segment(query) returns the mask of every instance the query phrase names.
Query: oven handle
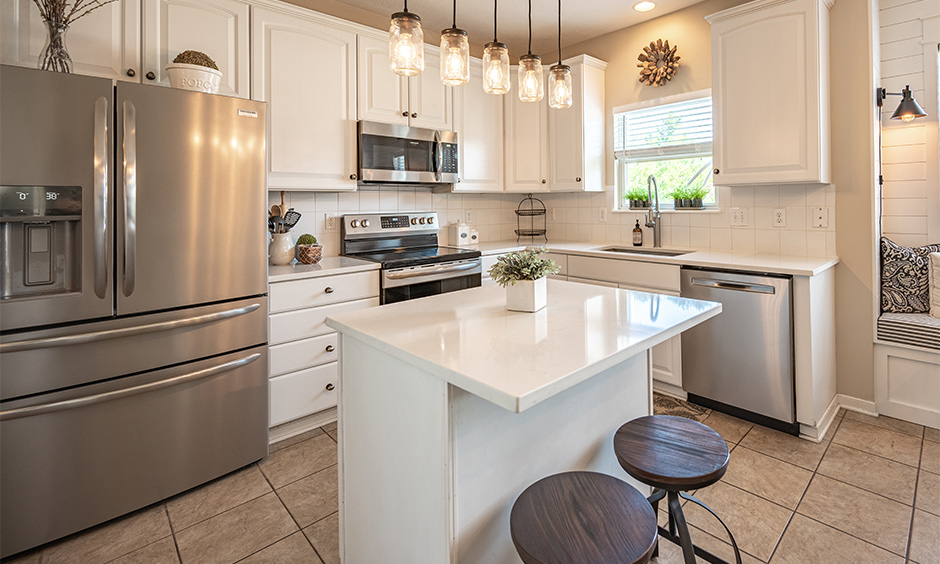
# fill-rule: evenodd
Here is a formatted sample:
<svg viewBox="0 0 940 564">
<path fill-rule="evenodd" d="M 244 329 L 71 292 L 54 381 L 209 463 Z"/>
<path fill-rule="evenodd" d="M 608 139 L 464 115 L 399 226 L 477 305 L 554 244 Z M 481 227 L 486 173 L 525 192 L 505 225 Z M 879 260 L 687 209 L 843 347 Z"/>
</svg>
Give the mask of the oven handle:
<svg viewBox="0 0 940 564">
<path fill-rule="evenodd" d="M 392 280 L 396 280 L 409 278 L 420 277 L 432 274 L 437 274 L 449 272 L 456 272 L 479 267 L 481 263 L 482 262 L 478 261 L 452 266 L 443 266 L 435 268 L 428 268 L 414 271 L 400 272 L 391 271 L 385 274 L 386 278 Z"/>
<path fill-rule="evenodd" d="M 4 421 L 26 417 L 41 415 L 101 403 L 194 381 L 225 373 L 253 362 L 260 358 L 261 353 L 255 353 L 246 357 L 208 368 L 184 374 L 174 377 L 133 387 L 106 392 L 83 397 L 5 411 L 0 412 L 0 421 Z"/>
</svg>

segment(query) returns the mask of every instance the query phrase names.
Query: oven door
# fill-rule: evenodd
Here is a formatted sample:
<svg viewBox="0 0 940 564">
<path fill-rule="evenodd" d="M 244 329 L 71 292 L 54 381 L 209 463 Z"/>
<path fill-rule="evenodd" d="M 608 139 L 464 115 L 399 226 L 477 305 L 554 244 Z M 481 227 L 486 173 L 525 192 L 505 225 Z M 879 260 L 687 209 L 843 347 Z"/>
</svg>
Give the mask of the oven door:
<svg viewBox="0 0 940 564">
<path fill-rule="evenodd" d="M 365 182 L 390 182 L 431 183 L 440 182 L 441 178 L 437 171 L 437 164 L 441 157 L 438 153 L 440 145 L 438 132 L 434 130 L 369 122 L 359 122 L 359 155 L 360 179 Z"/>
<path fill-rule="evenodd" d="M 402 268 L 383 270 L 382 281 L 382 303 L 387 304 L 481 286 L 482 274 L 482 262 L 480 258 L 470 259 Z"/>
</svg>

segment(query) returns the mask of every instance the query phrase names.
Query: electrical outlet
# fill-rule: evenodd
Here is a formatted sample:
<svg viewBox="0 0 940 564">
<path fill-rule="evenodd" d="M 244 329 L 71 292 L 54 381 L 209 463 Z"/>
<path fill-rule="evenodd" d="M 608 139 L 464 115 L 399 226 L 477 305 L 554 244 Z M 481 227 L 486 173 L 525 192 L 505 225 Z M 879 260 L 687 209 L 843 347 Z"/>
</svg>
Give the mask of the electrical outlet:
<svg viewBox="0 0 940 564">
<path fill-rule="evenodd" d="M 607 210 L 605 207 L 601 207 L 600 209 L 599 207 L 599 221 L 603 223 L 607 223 Z"/>
<path fill-rule="evenodd" d="M 325 230 L 329 231 L 333 231 L 337 229 L 337 220 L 338 220 L 337 216 L 333 215 L 325 214 Z"/>
<path fill-rule="evenodd" d="M 829 224 L 829 212 L 828 208 L 822 207 L 817 207 L 813 209 L 813 227 L 820 228 L 827 228 Z"/>
<path fill-rule="evenodd" d="M 466 210 L 465 211 L 465 216 L 464 221 L 467 225 L 468 224 L 472 225 L 474 221 L 474 217 L 473 210 L 468 209 Z"/>
<path fill-rule="evenodd" d="M 731 226 L 748 226 L 748 219 L 747 208 L 731 208 Z"/>
<path fill-rule="evenodd" d="M 551 221 L 556 221 L 556 208 L 551 208 L 549 211 L 548 215 L 548 219 Z"/>
<path fill-rule="evenodd" d="M 787 212 L 785 208 L 773 209 L 772 224 L 775 227 L 786 227 L 787 221 Z"/>
</svg>

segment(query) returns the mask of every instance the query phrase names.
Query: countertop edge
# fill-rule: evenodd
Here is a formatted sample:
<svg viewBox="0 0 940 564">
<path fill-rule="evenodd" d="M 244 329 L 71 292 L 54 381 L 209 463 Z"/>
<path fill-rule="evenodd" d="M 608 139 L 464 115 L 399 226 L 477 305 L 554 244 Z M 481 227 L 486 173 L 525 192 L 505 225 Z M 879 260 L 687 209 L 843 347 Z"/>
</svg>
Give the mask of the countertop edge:
<svg viewBox="0 0 940 564">
<path fill-rule="evenodd" d="M 347 261 L 354 261 L 362 264 L 351 264 L 343 266 L 335 266 L 327 268 L 304 270 L 305 269 L 319 265 L 312 265 L 292 264 L 285 267 L 269 267 L 269 272 L 267 280 L 269 284 L 297 280 L 370 271 L 375 270 L 379 270 L 380 265 L 377 263 L 342 257 Z M 271 268 L 293 268 L 294 272 L 274 274 L 269 273 Z"/>
</svg>

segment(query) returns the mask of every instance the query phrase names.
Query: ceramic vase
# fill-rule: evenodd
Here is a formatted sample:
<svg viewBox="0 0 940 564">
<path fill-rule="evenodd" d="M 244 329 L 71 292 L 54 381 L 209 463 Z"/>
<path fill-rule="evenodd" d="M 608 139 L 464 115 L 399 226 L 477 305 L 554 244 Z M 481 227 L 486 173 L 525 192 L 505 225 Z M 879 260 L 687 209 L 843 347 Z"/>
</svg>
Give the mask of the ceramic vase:
<svg viewBox="0 0 940 564">
<path fill-rule="evenodd" d="M 289 233 L 273 233 L 269 247 L 269 260 L 271 264 L 277 266 L 290 264 L 295 257 L 295 248 Z"/>
<path fill-rule="evenodd" d="M 513 284 L 506 286 L 507 300 L 507 309 L 511 311 L 530 312 L 536 312 L 544 308 L 547 304 L 547 278 L 543 277 L 536 280 L 518 280 Z"/>
</svg>

